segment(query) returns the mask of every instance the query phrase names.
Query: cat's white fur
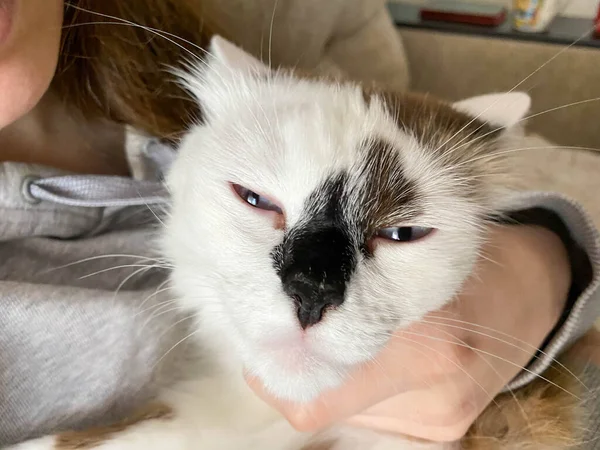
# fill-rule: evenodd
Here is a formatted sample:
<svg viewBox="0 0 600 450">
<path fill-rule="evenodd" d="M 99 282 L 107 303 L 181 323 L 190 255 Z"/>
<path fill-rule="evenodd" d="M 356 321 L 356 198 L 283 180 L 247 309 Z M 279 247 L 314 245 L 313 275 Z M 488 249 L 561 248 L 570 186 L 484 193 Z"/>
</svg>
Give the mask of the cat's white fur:
<svg viewBox="0 0 600 450">
<path fill-rule="evenodd" d="M 450 300 L 472 268 L 483 236 L 478 216 L 482 207 L 456 194 L 451 175 L 443 175 L 430 155 L 412 135 L 402 132 L 377 97 L 366 106 L 360 87 L 297 79 L 273 70 L 218 36 L 212 40 L 212 55 L 201 66 L 184 76 L 184 82 L 202 106 L 205 122 L 190 129 L 167 180 L 174 199 L 163 242 L 164 253 L 174 266 L 172 279 L 182 306 L 200 317 L 193 337 L 208 355 L 201 368 L 190 368 L 190 379 L 162 393 L 162 400 L 175 409 L 174 419 L 146 421 L 119 433 L 94 448 L 101 450 L 299 450 L 312 437 L 296 431 L 249 390 L 242 377 L 243 369 L 260 378 L 273 394 L 301 402 L 341 383 L 356 364 L 372 359 L 385 343 L 391 330 L 416 320 Z M 271 251 L 282 239 L 284 232 L 273 226 L 273 218 L 240 202 L 227 182 L 235 182 L 277 200 L 285 209 L 286 227 L 301 221 L 304 202 L 326 175 L 337 169 L 350 169 L 355 163 L 360 143 L 374 135 L 382 136 L 400 150 L 407 177 L 418 182 L 425 206 L 417 224 L 438 229 L 430 238 L 408 245 L 380 245 L 370 265 L 359 265 L 350 283 L 344 303 L 303 335 L 291 303 L 274 269 Z M 457 103 L 455 108 L 497 125 L 514 126 L 529 110 L 529 97 L 519 92 L 478 97 Z M 387 450 L 453 448 L 450 444 L 420 444 L 369 432 L 340 427 L 327 432 L 339 439 L 335 449 Z M 54 449 L 52 436 L 16 446 L 22 450 Z"/>
</svg>

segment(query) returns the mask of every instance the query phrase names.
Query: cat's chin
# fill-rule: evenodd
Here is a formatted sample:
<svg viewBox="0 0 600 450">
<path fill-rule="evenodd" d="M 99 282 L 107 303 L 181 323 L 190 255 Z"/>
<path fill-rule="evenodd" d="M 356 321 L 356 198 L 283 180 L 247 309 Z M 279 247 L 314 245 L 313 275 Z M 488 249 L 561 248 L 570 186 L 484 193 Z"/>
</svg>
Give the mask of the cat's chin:
<svg viewBox="0 0 600 450">
<path fill-rule="evenodd" d="M 290 351 L 287 357 L 275 357 L 271 355 L 258 363 L 250 363 L 251 372 L 261 380 L 266 390 L 272 395 L 280 399 L 301 403 L 312 401 L 325 391 L 338 387 L 346 380 L 350 367 L 320 361 L 308 355 L 302 355 L 301 352 Z"/>
<path fill-rule="evenodd" d="M 281 399 L 297 402 L 307 402 L 313 400 L 325 391 L 338 387 L 343 383 L 352 367 L 346 364 L 334 360 L 318 352 L 302 338 L 295 339 L 288 335 L 286 340 L 282 336 L 275 340 L 264 341 L 253 350 L 251 355 L 247 355 L 245 364 L 252 374 L 260 379 L 268 392 Z"/>
</svg>

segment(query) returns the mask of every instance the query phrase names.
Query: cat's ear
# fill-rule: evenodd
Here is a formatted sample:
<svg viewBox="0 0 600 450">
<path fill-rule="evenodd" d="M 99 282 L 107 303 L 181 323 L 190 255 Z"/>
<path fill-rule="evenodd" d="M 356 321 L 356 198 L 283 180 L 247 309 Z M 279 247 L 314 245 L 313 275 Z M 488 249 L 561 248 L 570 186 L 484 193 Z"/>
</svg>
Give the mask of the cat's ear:
<svg viewBox="0 0 600 450">
<path fill-rule="evenodd" d="M 173 70 L 181 84 L 201 105 L 204 119 L 221 114 L 225 114 L 229 107 L 237 105 L 251 97 L 253 86 L 252 82 L 258 80 L 258 75 L 269 73 L 269 68 L 258 59 L 221 36 L 215 35 L 211 39 L 207 49 L 208 55 L 200 62 L 193 61 L 183 70 Z"/>
<path fill-rule="evenodd" d="M 530 109 L 531 103 L 531 99 L 528 94 L 521 92 L 508 92 L 506 93 L 495 93 L 473 97 L 454 103 L 453 107 L 457 110 L 488 123 L 505 128 L 511 128 L 523 120 Z"/>
<path fill-rule="evenodd" d="M 216 35 L 212 37 L 209 47 L 215 61 L 233 72 L 250 73 L 264 73 L 269 71 L 267 66 L 255 57 L 219 35 Z"/>
</svg>

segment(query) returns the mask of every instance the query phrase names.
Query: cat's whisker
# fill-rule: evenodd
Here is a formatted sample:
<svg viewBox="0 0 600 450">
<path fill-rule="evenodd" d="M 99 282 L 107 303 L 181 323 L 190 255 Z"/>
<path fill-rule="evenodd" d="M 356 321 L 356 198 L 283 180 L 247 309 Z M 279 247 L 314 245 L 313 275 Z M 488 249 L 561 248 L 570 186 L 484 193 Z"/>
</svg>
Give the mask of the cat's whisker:
<svg viewBox="0 0 600 450">
<path fill-rule="evenodd" d="M 72 266 L 84 263 L 101 259 L 114 258 L 137 258 L 140 262 L 147 261 L 151 261 L 160 262 L 160 258 L 156 258 L 138 255 L 126 254 L 108 254 L 106 255 L 101 255 L 90 257 L 85 258 L 75 261 L 56 267 L 51 268 L 44 271 L 42 273 L 46 274 L 54 271 L 72 267 Z"/>
<path fill-rule="evenodd" d="M 462 347 L 467 348 L 472 351 L 486 355 L 520 369 L 532 375 L 553 386 L 580 401 L 582 400 L 578 396 L 541 375 L 537 374 L 529 369 L 505 358 L 484 350 L 473 347 L 469 345 L 424 334 L 403 330 L 402 334 L 409 334 L 418 337 L 426 338 L 434 341 L 443 342 Z M 397 338 L 405 338 L 402 336 L 391 334 L 390 337 L 394 339 Z"/>
<path fill-rule="evenodd" d="M 400 393 L 397 386 L 387 372 L 381 363 L 375 358 L 374 358 L 370 360 L 371 364 L 374 364 L 379 370 L 383 376 L 387 379 L 388 383 L 388 385 L 393 387 L 394 391 L 395 396 L 396 395 Z"/>
<path fill-rule="evenodd" d="M 454 328 L 483 336 L 498 342 L 500 342 L 525 353 L 529 356 L 530 352 L 529 351 L 502 339 L 483 333 L 479 333 L 476 331 L 465 327 L 455 326 L 423 319 L 422 322 L 431 325 L 437 325 L 436 329 L 454 338 L 466 347 L 475 350 L 475 347 L 469 345 L 463 340 L 449 332 L 445 332 L 439 328 L 440 325 L 444 327 Z M 558 363 L 561 369 L 564 368 L 567 373 L 572 377 L 585 389 L 589 392 L 590 391 L 583 381 L 565 366 L 559 362 L 555 358 L 551 358 L 553 362 Z M 511 396 L 520 409 L 524 419 L 527 420 L 527 415 L 514 392 L 511 388 L 507 387 Z M 491 362 L 486 359 L 477 352 L 476 354 L 497 374 L 501 380 L 502 376 Z M 533 355 L 534 359 L 540 359 L 539 355 Z M 530 346 L 534 349 L 537 350 L 536 346 Z"/>
<path fill-rule="evenodd" d="M 268 55 L 268 64 L 269 68 L 272 68 L 272 42 L 274 26 L 275 17 L 277 8 L 279 1 L 280 0 L 275 0 L 269 27 L 269 32 Z"/>
<path fill-rule="evenodd" d="M 200 312 L 194 312 L 193 314 L 187 315 L 171 324 L 167 327 L 158 335 L 157 340 L 159 341 L 170 331 L 177 326 L 184 322 L 188 320 L 194 319 L 195 317 L 199 316 Z"/>
<path fill-rule="evenodd" d="M 479 252 L 478 254 L 478 258 L 480 258 L 500 268 L 503 268 L 504 266 L 503 264 L 484 254 L 484 252 Z"/>
<path fill-rule="evenodd" d="M 147 211 L 147 207 L 144 205 L 138 205 L 140 206 L 130 207 L 130 211 L 125 212 L 127 213 L 120 214 L 115 222 L 115 225 L 119 225 L 127 222 L 137 216 L 143 215 Z M 150 219 L 142 221 L 140 218 L 136 218 L 136 223 L 147 225 L 151 225 L 155 224 L 154 219 Z"/>
<path fill-rule="evenodd" d="M 164 222 L 154 210 L 151 205 L 145 202 L 145 205 L 152 214 L 160 224 L 164 227 L 166 227 L 166 225 Z"/>
<path fill-rule="evenodd" d="M 422 342 L 415 339 L 411 339 L 404 335 L 401 336 L 392 334 L 391 337 L 396 339 L 415 344 L 419 345 L 436 354 L 447 361 L 465 374 L 487 397 L 489 401 L 499 407 L 499 406 L 493 395 L 463 367 L 459 364 L 454 361 L 446 355 L 434 348 Z M 424 335 L 420 336 L 416 333 L 412 333 L 419 337 L 430 337 Z"/>
<path fill-rule="evenodd" d="M 465 141 L 468 141 L 467 144 L 476 142 L 478 140 L 482 140 L 486 136 L 488 136 L 500 131 L 504 128 L 502 127 L 498 127 L 488 132 L 483 135 L 469 141 L 470 138 L 480 130 L 489 124 L 483 121 L 480 125 L 470 132 L 456 143 L 452 145 L 449 149 L 444 152 L 445 157 L 451 155 L 466 144 L 459 145 Z M 445 145 L 456 136 L 459 134 L 455 134 L 450 140 L 446 141 L 443 145 Z M 514 104 L 515 100 L 506 106 L 507 109 Z M 485 114 L 484 110 L 481 114 Z M 516 122 L 519 123 L 522 119 Z"/>
<path fill-rule="evenodd" d="M 150 370 L 150 373 L 153 373 L 156 368 L 174 349 L 190 338 L 201 332 L 201 330 L 200 329 L 196 329 L 181 339 L 164 353 L 153 365 Z"/>
<path fill-rule="evenodd" d="M 503 377 L 501 373 L 497 370 L 491 362 L 487 359 L 482 354 L 476 353 L 477 357 L 482 361 L 497 375 L 499 380 L 503 381 Z M 528 418 L 524 408 L 522 406 L 518 399 L 513 390 L 509 388 L 508 390 L 513 399 L 518 407 L 525 421 L 528 421 Z M 472 348 L 472 346 L 468 345 L 466 341 L 456 336 L 449 332 L 436 327 L 436 331 L 437 330 L 454 339 L 463 346 L 467 348 Z M 427 320 L 423 320 L 421 322 L 435 325 L 435 323 Z"/>
<path fill-rule="evenodd" d="M 453 166 L 441 170 L 441 173 L 447 173 L 467 165 L 480 161 L 484 161 L 487 163 L 496 160 L 501 159 L 506 155 L 519 153 L 525 151 L 545 149 L 559 149 L 576 150 L 587 151 L 600 152 L 600 148 L 577 146 L 552 145 L 548 146 L 540 146 L 524 147 L 505 150 L 484 155 L 479 155 L 467 160 L 461 162 Z"/>
<path fill-rule="evenodd" d="M 495 341 L 516 349 L 528 355 L 533 351 L 538 352 L 546 357 L 550 356 L 548 355 L 536 347 L 523 341 L 521 343 L 527 346 L 524 348 L 516 344 L 492 335 L 468 328 L 425 319 L 422 319 L 421 322 L 426 324 L 438 326 L 437 330 L 442 331 L 439 327 L 440 326 L 466 331 Z M 552 362 L 559 366 L 561 373 L 566 373 L 575 379 L 582 387 L 588 391 L 590 390 L 581 379 L 559 361 L 555 358 L 549 357 Z M 531 357 L 537 360 L 541 359 L 541 356 L 535 354 Z"/>
<path fill-rule="evenodd" d="M 143 314 L 149 311 L 155 310 L 159 310 L 163 307 L 175 303 L 179 301 L 179 298 L 171 298 L 173 299 L 168 299 L 160 301 L 153 305 L 138 311 L 133 315 L 134 318 Z"/>
<path fill-rule="evenodd" d="M 507 333 L 489 327 L 466 321 L 458 319 L 442 316 L 430 315 L 428 316 L 436 320 L 441 320 L 473 326 L 472 327 L 488 331 L 514 340 L 516 344 L 484 332 L 478 331 L 472 328 L 461 327 L 443 323 L 429 321 L 433 324 L 441 325 L 466 331 L 501 342 L 528 353 L 535 352 L 549 359 L 571 376 L 576 379 L 581 386 L 588 391 L 591 392 L 590 388 L 585 385 L 572 371 L 557 359 L 535 346 L 521 339 L 516 338 Z M 534 359 L 540 359 L 540 355 L 534 355 Z M 517 344 L 525 345 L 525 348 L 519 347 Z M 422 321 L 427 322 L 427 319 L 421 319 Z"/>
<path fill-rule="evenodd" d="M 595 28 L 591 27 L 583 34 L 570 44 L 564 47 L 554 55 L 509 90 L 508 93 L 512 93 L 520 86 L 557 58 L 575 45 L 580 41 L 588 36 Z M 438 146 L 434 153 L 436 153 L 448 143 L 481 117 L 489 110 L 496 106 L 500 99 L 499 98 L 481 112 L 475 117 L 470 120 L 467 124 L 462 127 L 448 139 Z"/>
<path fill-rule="evenodd" d="M 368 362 L 372 364 L 376 364 L 382 372 L 385 372 L 387 378 L 391 384 L 395 385 L 396 394 L 400 394 L 394 383 L 392 383 L 391 379 L 377 358 L 373 357 Z M 433 362 L 433 358 L 426 351 L 419 349 L 413 347 L 413 350 L 419 353 L 429 360 Z M 423 383 L 428 387 L 433 388 L 433 383 L 426 379 L 422 379 Z M 403 364 L 399 364 L 403 367 L 403 369 L 408 371 L 414 374 L 416 372 L 409 367 Z"/>
<path fill-rule="evenodd" d="M 100 274 L 114 270 L 122 269 L 127 268 L 143 268 L 140 270 L 148 270 L 156 268 L 157 269 L 166 269 L 159 264 L 129 264 L 127 265 L 120 265 L 104 269 L 88 274 L 79 277 L 79 279 L 85 279 L 91 277 L 96 276 Z"/>
<path fill-rule="evenodd" d="M 179 299 L 174 299 L 171 301 L 167 302 L 151 314 L 141 326 L 139 330 L 144 330 L 149 323 L 156 318 L 174 311 L 181 311 L 185 310 L 185 306 L 181 305 L 178 305 L 171 308 L 168 308 L 157 313 L 157 311 L 162 309 L 170 304 L 177 303 Z"/>
<path fill-rule="evenodd" d="M 106 14 L 80 7 L 71 3 L 67 2 L 66 3 L 69 7 L 98 16 L 114 20 L 124 24 L 139 28 L 152 33 L 170 42 L 191 55 L 194 58 L 198 61 L 202 61 L 201 57 L 200 57 L 182 45 L 167 36 L 171 36 L 189 44 L 206 54 L 206 51 L 196 44 L 190 42 L 185 39 L 167 32 L 150 27 L 145 26 L 119 17 Z"/>
<path fill-rule="evenodd" d="M 600 101 L 600 97 L 596 97 L 589 99 L 583 100 L 555 107 L 536 113 L 532 114 L 521 119 L 515 123 L 520 123 L 539 116 L 566 108 L 580 105 L 596 101 Z M 453 147 L 452 147 L 447 151 L 451 152 L 472 144 L 477 141 L 485 138 L 486 137 L 503 129 L 502 127 L 498 127 L 472 140 L 462 144 L 458 143 Z M 481 128 L 484 125 L 482 125 L 472 132 L 469 136 L 470 136 Z"/>
<path fill-rule="evenodd" d="M 166 284 L 170 282 L 170 279 L 166 279 L 166 280 L 159 284 L 153 293 L 148 296 L 142 301 L 138 307 L 138 310 L 141 310 L 145 303 L 150 300 L 150 299 L 163 292 L 173 289 L 173 286 L 163 287 Z"/>
<path fill-rule="evenodd" d="M 119 284 L 115 290 L 113 297 L 113 301 L 116 301 L 117 296 L 121 290 L 126 284 L 126 283 L 137 275 L 141 273 L 144 273 L 147 269 L 146 270 L 145 266 L 134 271 L 123 279 Z"/>
</svg>

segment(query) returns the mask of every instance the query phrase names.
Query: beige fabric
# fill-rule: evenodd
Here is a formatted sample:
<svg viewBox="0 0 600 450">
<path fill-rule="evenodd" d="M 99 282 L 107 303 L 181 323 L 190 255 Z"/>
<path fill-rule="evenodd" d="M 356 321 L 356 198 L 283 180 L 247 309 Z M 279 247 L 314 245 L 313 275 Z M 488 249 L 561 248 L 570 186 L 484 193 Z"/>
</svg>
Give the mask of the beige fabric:
<svg viewBox="0 0 600 450">
<path fill-rule="evenodd" d="M 267 62 L 270 56 L 274 66 L 294 66 L 306 69 L 319 69 L 325 72 L 335 72 L 342 69 L 351 77 L 360 81 L 378 81 L 398 90 L 405 90 L 408 86 L 408 70 L 402 43 L 388 14 L 385 0 L 204 0 L 203 5 L 209 18 L 218 18 L 217 24 L 218 30 L 224 30 L 227 37 Z"/>
<path fill-rule="evenodd" d="M 564 108 L 538 116 L 529 122 L 530 130 L 560 145 L 579 146 L 600 148 L 600 50 L 577 47 L 567 48 L 562 46 L 511 40 L 492 39 L 447 33 L 439 33 L 410 29 L 400 29 L 399 34 L 403 41 L 411 73 L 411 89 L 429 92 L 440 97 L 454 100 L 496 91 L 508 91 L 547 62 L 547 64 L 517 88 L 532 95 L 533 114 L 583 100 L 599 99 L 578 105 Z"/>
<path fill-rule="evenodd" d="M 567 195 L 581 203 L 587 210 L 597 226 L 600 227 L 600 154 L 588 151 L 567 150 L 559 148 L 539 136 L 531 135 L 523 146 L 528 149 L 514 155 L 514 161 L 521 176 L 521 184 L 527 189 L 559 192 Z"/>
</svg>

